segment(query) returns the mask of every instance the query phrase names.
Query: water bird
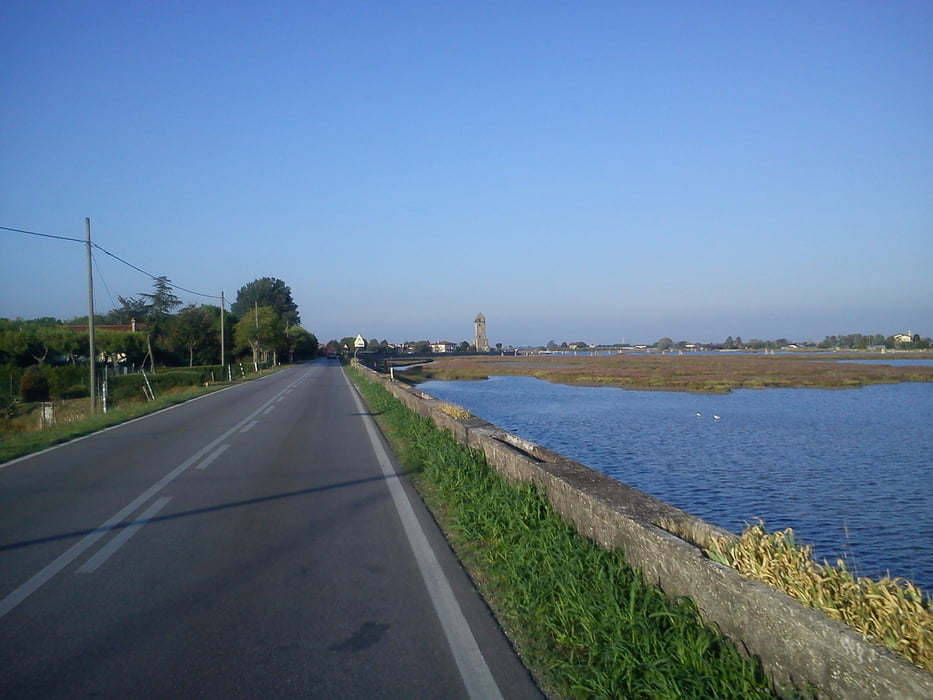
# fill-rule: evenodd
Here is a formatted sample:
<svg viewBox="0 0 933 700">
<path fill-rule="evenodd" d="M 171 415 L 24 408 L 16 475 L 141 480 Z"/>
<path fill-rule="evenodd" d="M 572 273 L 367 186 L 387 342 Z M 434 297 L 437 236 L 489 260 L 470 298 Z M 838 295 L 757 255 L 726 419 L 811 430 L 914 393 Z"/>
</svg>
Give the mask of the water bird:
<svg viewBox="0 0 933 700">
<path fill-rule="evenodd" d="M 696 412 L 696 417 L 702 417 L 702 413 L 698 412 Z"/>
<path fill-rule="evenodd" d="M 719 415 L 715 414 L 713 414 L 713 419 L 716 421 L 720 420 L 721 417 Z"/>
</svg>

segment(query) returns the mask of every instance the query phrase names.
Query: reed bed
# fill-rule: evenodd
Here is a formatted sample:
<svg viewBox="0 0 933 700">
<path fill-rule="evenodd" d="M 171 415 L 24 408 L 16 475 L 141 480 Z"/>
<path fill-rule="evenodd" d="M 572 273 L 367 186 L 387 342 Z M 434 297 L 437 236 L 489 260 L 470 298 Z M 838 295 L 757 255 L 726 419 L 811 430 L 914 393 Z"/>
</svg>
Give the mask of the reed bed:
<svg viewBox="0 0 933 700">
<path fill-rule="evenodd" d="M 762 581 L 786 593 L 807 606 L 823 611 L 831 618 L 844 622 L 870 639 L 891 649 L 925 670 L 933 671 L 933 602 L 914 584 L 906 579 L 886 577 L 879 580 L 852 575 L 842 558 L 834 566 L 827 563 L 819 564 L 812 557 L 812 547 L 798 543 L 791 528 L 769 534 L 762 521 L 747 527 L 739 538 L 714 538 L 706 551 L 710 558 L 733 567 L 746 576 Z"/>
<path fill-rule="evenodd" d="M 548 502 L 531 485 L 510 485 L 503 481 L 481 454 L 469 451 L 429 421 L 407 410 L 383 388 L 352 370 L 353 377 L 420 492 L 448 534 L 449 539 L 540 684 L 552 698 L 630 698 L 636 700 L 704 698 L 774 698 L 769 682 L 753 659 L 741 655 L 730 640 L 703 623 L 694 602 L 686 599 L 669 600 L 659 588 L 646 584 L 639 572 L 627 564 L 621 551 L 606 551 L 580 536 L 553 512 Z"/>
<path fill-rule="evenodd" d="M 530 376 L 557 383 L 648 390 L 671 390 L 701 393 L 726 393 L 734 389 L 797 388 L 846 389 L 881 383 L 933 381 L 933 366 L 899 366 L 837 362 L 839 355 L 830 354 L 820 359 L 805 355 L 649 355 L 575 356 L 539 356 L 437 357 L 432 363 L 413 366 L 397 374 L 411 381 L 484 379 L 491 375 L 513 375 Z"/>
</svg>

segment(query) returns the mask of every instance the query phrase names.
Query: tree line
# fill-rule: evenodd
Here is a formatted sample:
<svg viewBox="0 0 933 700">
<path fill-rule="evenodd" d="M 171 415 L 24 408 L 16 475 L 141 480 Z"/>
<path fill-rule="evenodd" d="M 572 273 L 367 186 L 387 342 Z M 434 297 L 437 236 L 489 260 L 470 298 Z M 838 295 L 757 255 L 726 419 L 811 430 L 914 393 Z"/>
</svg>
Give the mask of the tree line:
<svg viewBox="0 0 933 700">
<path fill-rule="evenodd" d="M 282 280 L 266 277 L 257 279 L 241 287 L 231 308 L 224 313 L 217 305 L 185 305 L 174 293 L 171 281 L 165 277 L 154 278 L 153 290 L 133 297 L 117 296 L 120 306 L 102 314 L 95 314 L 95 352 L 100 360 L 111 364 L 154 368 L 158 366 L 172 367 L 219 364 L 221 360 L 221 333 L 223 329 L 224 353 L 226 361 L 248 358 L 259 364 L 308 359 L 318 354 L 318 341 L 314 335 L 300 326 L 300 317 L 290 289 Z M 0 319 L 0 364 L 21 368 L 33 365 L 74 365 L 86 363 L 89 355 L 88 318 L 84 316 L 64 321 L 48 317 L 29 320 Z"/>
<path fill-rule="evenodd" d="M 637 347 L 648 347 L 662 351 L 707 350 L 775 350 L 791 348 L 866 350 L 890 349 L 909 350 L 923 350 L 933 348 L 933 340 L 914 334 L 899 334 L 891 335 L 854 333 L 850 334 L 825 336 L 822 341 L 790 341 L 785 338 L 765 340 L 755 338 L 745 341 L 739 336 L 728 336 L 723 342 L 705 343 L 693 343 L 683 340 L 675 341 L 669 337 L 664 337 L 652 344 Z M 535 349 L 564 352 L 579 349 L 620 349 L 627 346 L 623 344 L 607 345 L 591 345 L 582 341 L 557 343 L 552 339 L 546 345 Z"/>
</svg>

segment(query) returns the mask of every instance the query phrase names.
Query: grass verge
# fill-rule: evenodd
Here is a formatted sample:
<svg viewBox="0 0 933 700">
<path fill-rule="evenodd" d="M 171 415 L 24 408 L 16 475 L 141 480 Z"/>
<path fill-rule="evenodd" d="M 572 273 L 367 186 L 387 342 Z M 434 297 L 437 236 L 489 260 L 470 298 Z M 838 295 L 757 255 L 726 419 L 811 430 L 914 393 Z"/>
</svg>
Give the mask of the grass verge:
<svg viewBox="0 0 933 700">
<path fill-rule="evenodd" d="M 14 432 L 0 431 L 0 464 L 7 461 L 63 443 L 168 407 L 216 390 L 223 388 L 223 384 L 209 387 L 192 387 L 170 390 L 153 401 L 127 403 L 111 409 L 106 413 L 99 413 L 92 415 L 80 415 L 41 430 L 20 431 Z M 87 400 L 81 400 L 88 406 Z"/>
<path fill-rule="evenodd" d="M 636 700 L 703 698 L 772 698 L 771 686 L 755 661 L 741 655 L 731 641 L 703 623 L 695 605 L 688 599 L 669 600 L 658 587 L 647 585 L 638 571 L 626 564 L 623 552 L 603 550 L 579 535 L 553 512 L 548 503 L 531 485 L 508 485 L 486 462 L 484 457 L 459 445 L 452 436 L 405 408 L 386 390 L 351 367 L 350 374 L 409 475 L 527 665 L 550 696 L 564 698 L 628 698 Z"/>
</svg>

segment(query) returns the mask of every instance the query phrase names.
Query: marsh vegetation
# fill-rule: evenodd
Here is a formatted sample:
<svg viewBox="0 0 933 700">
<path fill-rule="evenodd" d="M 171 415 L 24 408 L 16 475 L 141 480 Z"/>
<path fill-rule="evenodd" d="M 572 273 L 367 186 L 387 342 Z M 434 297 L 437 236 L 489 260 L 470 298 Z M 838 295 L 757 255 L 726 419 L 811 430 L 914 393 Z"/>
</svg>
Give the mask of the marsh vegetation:
<svg viewBox="0 0 933 700">
<path fill-rule="evenodd" d="M 436 357 L 433 363 L 416 365 L 396 371 L 396 375 L 414 382 L 433 380 L 479 380 L 494 375 L 513 375 L 530 376 L 557 383 L 590 386 L 613 386 L 626 389 L 683 391 L 701 393 L 726 393 L 734 389 L 795 388 L 856 388 L 873 384 L 933 381 L 933 366 L 915 365 L 904 366 L 838 361 L 859 359 L 854 356 L 829 353 L 823 355 L 792 355 L 738 354 L 684 355 L 637 354 L 593 356 L 589 355 Z"/>
</svg>

